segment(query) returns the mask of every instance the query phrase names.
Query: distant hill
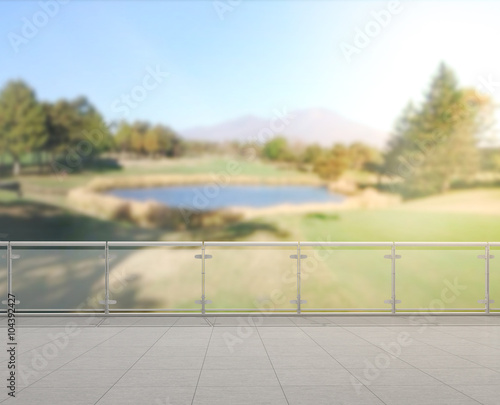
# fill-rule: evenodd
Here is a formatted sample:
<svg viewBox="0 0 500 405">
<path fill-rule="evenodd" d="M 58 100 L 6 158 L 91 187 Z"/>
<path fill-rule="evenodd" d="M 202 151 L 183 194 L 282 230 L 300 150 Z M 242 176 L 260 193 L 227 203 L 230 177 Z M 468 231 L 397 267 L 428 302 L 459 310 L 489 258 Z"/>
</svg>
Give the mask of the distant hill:
<svg viewBox="0 0 500 405">
<path fill-rule="evenodd" d="M 294 111 L 290 112 L 290 124 L 281 133 L 291 140 L 297 140 L 307 143 L 312 143 L 316 142 L 322 145 L 329 146 L 336 142 L 349 143 L 360 141 L 379 148 L 384 146 L 388 138 L 388 134 L 350 120 L 328 109 L 319 108 Z M 212 141 L 218 141 L 237 140 L 244 141 L 256 136 L 261 129 L 269 127 L 270 118 L 264 118 L 251 115 L 247 115 L 235 119 L 211 126 L 189 128 L 180 132 L 185 138 Z"/>
</svg>

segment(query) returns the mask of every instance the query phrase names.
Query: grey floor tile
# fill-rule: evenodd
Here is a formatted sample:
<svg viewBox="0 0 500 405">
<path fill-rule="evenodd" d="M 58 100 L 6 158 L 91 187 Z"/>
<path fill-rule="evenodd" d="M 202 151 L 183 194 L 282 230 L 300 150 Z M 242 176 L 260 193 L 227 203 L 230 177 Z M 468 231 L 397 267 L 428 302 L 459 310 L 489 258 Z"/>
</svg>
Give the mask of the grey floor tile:
<svg viewBox="0 0 500 405">
<path fill-rule="evenodd" d="M 320 369 L 313 368 L 309 369 L 276 369 L 276 373 L 281 384 L 281 385 L 294 386 L 313 386 L 317 385 L 321 386 L 338 385 L 349 385 L 351 382 L 353 377 L 349 372 L 344 369 Z"/>
<path fill-rule="evenodd" d="M 225 386 L 209 387 L 199 386 L 196 391 L 193 405 L 254 405 L 288 405 L 281 387 L 260 386 L 254 387 L 239 387 Z"/>
<path fill-rule="evenodd" d="M 381 401 L 365 387 L 354 387 L 350 385 L 346 386 L 282 386 L 287 398 L 289 405 L 383 405 L 383 402 Z"/>
<path fill-rule="evenodd" d="M 464 358 L 475 364 L 474 367 L 478 367 L 478 365 L 480 366 L 492 368 L 499 368 L 500 366 L 500 356 L 470 355 L 465 355 Z"/>
<path fill-rule="evenodd" d="M 379 385 L 386 386 L 408 386 L 441 385 L 442 383 L 436 379 L 421 371 L 416 369 L 382 369 L 374 367 L 359 369 L 352 369 L 350 370 L 361 383 L 370 387 Z"/>
<path fill-rule="evenodd" d="M 439 385 L 435 386 L 374 386 L 370 388 L 386 405 L 421 405 L 425 404 L 434 405 L 478 405 L 478 402 L 452 388 L 445 385 Z"/>
<path fill-rule="evenodd" d="M 84 405 L 94 405 L 101 396 L 105 393 L 108 388 L 106 387 L 96 387 L 93 389 L 73 387 L 71 388 L 32 388 L 30 387 L 23 390 L 17 394 L 15 399 L 9 399 L 8 403 L 28 405 L 63 405 L 67 404 Z"/>
<path fill-rule="evenodd" d="M 475 368 L 479 367 L 478 364 L 460 357 L 452 355 L 434 356 L 430 356 L 425 353 L 420 355 L 401 355 L 400 358 L 415 367 L 420 369 L 429 368 Z"/>
<path fill-rule="evenodd" d="M 204 370 L 232 370 L 236 369 L 259 370 L 272 369 L 272 365 L 268 358 L 260 356 L 255 357 L 245 356 L 207 356 L 204 362 L 203 367 Z"/>
<path fill-rule="evenodd" d="M 213 323 L 214 319 L 213 318 L 197 317 L 180 317 L 176 323 L 175 323 L 174 327 L 182 326 L 186 326 L 211 327 Z"/>
<path fill-rule="evenodd" d="M 132 369 L 125 374 L 116 384 L 117 387 L 163 387 L 167 386 L 180 387 L 187 387 L 196 386 L 199 375 L 199 370 L 180 369 L 170 370 L 146 370 Z"/>
<path fill-rule="evenodd" d="M 206 355 L 207 348 L 202 346 L 154 346 L 146 353 L 150 356 L 167 357 L 202 357 Z"/>
<path fill-rule="evenodd" d="M 233 356 L 237 357 L 246 356 L 255 357 L 253 356 L 267 357 L 267 353 L 263 345 L 257 345 L 251 346 L 237 343 L 232 346 L 214 346 L 210 345 L 207 352 L 207 357 L 214 356 Z"/>
<path fill-rule="evenodd" d="M 109 390 L 96 405 L 137 405 L 141 404 L 154 405 L 190 405 L 194 395 L 195 387 L 130 387 L 116 386 Z"/>
<path fill-rule="evenodd" d="M 126 316 L 124 317 L 110 317 L 102 318 L 102 322 L 100 323 L 98 327 L 115 326 L 131 326 L 135 324 L 144 318 L 136 317 L 132 317 Z"/>
<path fill-rule="evenodd" d="M 271 361 L 275 369 L 336 369 L 343 368 L 341 364 L 329 356 L 324 355 L 322 356 L 271 356 Z"/>
<path fill-rule="evenodd" d="M 204 369 L 201 374 L 198 386 L 203 387 L 240 386 L 238 387 L 276 387 L 280 385 L 273 370 L 243 370 L 239 369 L 221 370 L 206 370 Z"/>
<path fill-rule="evenodd" d="M 318 346 L 314 346 L 266 346 L 266 350 L 269 356 L 296 356 L 309 357 L 313 356 L 315 357 L 328 355 L 327 354 L 324 349 Z"/>
<path fill-rule="evenodd" d="M 133 369 L 140 370 L 167 370 L 188 369 L 201 370 L 204 358 L 201 356 L 196 357 L 180 356 L 158 356 L 144 355 L 133 367 Z"/>
<path fill-rule="evenodd" d="M 366 367 L 371 368 L 375 367 L 382 368 L 403 369 L 410 368 L 414 368 L 414 367 L 401 359 L 390 355 L 387 353 L 380 353 L 380 354 L 368 356 L 366 355 L 362 356 L 352 355 L 338 355 L 334 356 L 335 360 L 339 362 L 344 367 L 348 369 L 361 369 Z"/>
<path fill-rule="evenodd" d="M 33 388 L 68 388 L 77 387 L 81 388 L 104 387 L 110 387 L 124 374 L 125 370 L 57 370 L 39 380 L 32 385 Z"/>
<path fill-rule="evenodd" d="M 60 369 L 63 370 L 106 370 L 113 369 L 122 370 L 126 371 L 138 360 L 137 357 L 118 356 L 114 357 L 93 357 L 84 355 L 69 362 Z"/>
<path fill-rule="evenodd" d="M 476 385 L 500 385 L 500 373 L 496 371 L 485 368 L 469 368 L 465 369 L 455 368 L 449 368 L 447 369 L 421 369 L 425 372 L 446 384 L 453 386 Z"/>
<path fill-rule="evenodd" d="M 144 317 L 134 324 L 134 326 L 164 326 L 169 327 L 175 324 L 179 319 L 179 317 L 174 317 L 169 316 L 165 317 Z"/>
<path fill-rule="evenodd" d="M 388 353 L 377 346 L 373 345 L 364 344 L 366 345 L 344 345 L 332 346 L 325 349 L 327 352 L 335 357 L 337 355 L 358 355 L 375 356 L 381 353 L 383 354 Z"/>
<path fill-rule="evenodd" d="M 498 405 L 500 396 L 500 385 L 464 385 L 459 387 L 454 387 L 459 391 L 485 405 Z"/>
</svg>

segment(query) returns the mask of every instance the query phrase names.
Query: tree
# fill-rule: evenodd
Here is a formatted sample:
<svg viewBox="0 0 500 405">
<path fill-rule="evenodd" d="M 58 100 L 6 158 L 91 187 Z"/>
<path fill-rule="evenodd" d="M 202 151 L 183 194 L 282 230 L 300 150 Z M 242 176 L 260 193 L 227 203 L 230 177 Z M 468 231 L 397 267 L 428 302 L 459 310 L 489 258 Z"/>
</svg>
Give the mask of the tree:
<svg viewBox="0 0 500 405">
<path fill-rule="evenodd" d="M 306 164 L 313 164 L 324 154 L 324 150 L 320 145 L 316 144 L 311 144 L 313 145 L 308 145 L 305 149 L 301 157 L 302 162 Z"/>
<path fill-rule="evenodd" d="M 322 178 L 329 180 L 337 180 L 349 167 L 349 153 L 347 148 L 341 144 L 336 144 L 328 153 L 317 160 L 314 166 L 314 171 Z"/>
<path fill-rule="evenodd" d="M 364 170 L 368 167 L 374 166 L 372 165 L 381 162 L 381 156 L 380 152 L 376 149 L 361 142 L 354 142 L 348 147 L 348 151 L 350 163 L 350 168 L 357 171 Z"/>
<path fill-rule="evenodd" d="M 131 151 L 132 147 L 132 135 L 133 129 L 131 125 L 125 121 L 121 121 L 118 125 L 114 138 L 114 144 L 119 150 L 123 152 L 127 152 Z"/>
<path fill-rule="evenodd" d="M 13 176 L 19 175 L 20 171 L 20 160 L 23 155 L 40 150 L 46 143 L 48 139 L 48 134 L 46 124 L 46 115 L 43 106 L 37 101 L 35 93 L 27 84 L 22 81 L 9 81 L 0 94 L 0 138 L 5 149 L 12 157 L 14 162 L 13 167 Z"/>
<path fill-rule="evenodd" d="M 145 151 L 144 147 L 144 143 L 145 135 L 148 131 L 150 127 L 150 123 L 139 121 L 137 121 L 132 124 L 131 143 L 131 150 L 137 154 L 141 154 Z"/>
<path fill-rule="evenodd" d="M 263 156 L 268 159 L 272 161 L 289 161 L 293 160 L 293 155 L 289 148 L 287 139 L 281 136 L 277 136 L 265 143 L 262 152 Z"/>
<path fill-rule="evenodd" d="M 468 89 L 460 89 L 453 71 L 445 65 L 441 64 L 421 107 L 417 110 L 411 106 L 407 107 L 397 124 L 393 136 L 389 143 L 389 150 L 386 156 L 386 166 L 389 173 L 398 175 L 404 179 L 405 192 L 409 195 L 422 195 L 449 191 L 452 181 L 468 179 L 475 175 L 479 167 L 478 150 L 477 146 L 484 129 L 485 116 L 489 114 L 491 103 L 487 97 Z"/>
<path fill-rule="evenodd" d="M 92 159 L 101 152 L 110 148 L 112 144 L 110 133 L 101 115 L 93 105 L 85 97 L 80 97 L 70 101 L 66 100 L 59 100 L 55 104 L 45 103 L 44 106 L 47 117 L 47 128 L 49 133 L 49 137 L 46 147 L 50 152 L 64 160 L 64 163 L 56 162 L 52 162 L 60 167 L 65 167 L 66 172 L 69 169 L 81 168 L 84 162 Z"/>
</svg>

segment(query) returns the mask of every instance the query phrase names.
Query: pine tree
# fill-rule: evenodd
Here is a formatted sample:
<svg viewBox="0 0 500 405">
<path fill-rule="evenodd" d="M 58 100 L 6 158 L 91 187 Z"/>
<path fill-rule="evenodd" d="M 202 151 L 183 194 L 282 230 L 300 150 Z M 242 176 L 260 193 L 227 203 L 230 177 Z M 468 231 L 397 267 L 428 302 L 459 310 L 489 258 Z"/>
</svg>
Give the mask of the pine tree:
<svg viewBox="0 0 500 405">
<path fill-rule="evenodd" d="M 445 64 L 441 64 L 421 107 L 416 110 L 411 104 L 406 108 L 397 124 L 386 155 L 386 167 L 389 173 L 397 175 L 404 180 L 405 192 L 409 195 L 421 195 L 446 192 L 454 180 L 465 180 L 474 176 L 479 168 L 478 145 L 482 131 L 481 130 L 482 114 L 489 104 L 489 100 L 468 89 L 459 89 L 455 75 Z"/>
<path fill-rule="evenodd" d="M 13 176 L 20 174 L 20 160 L 23 155 L 40 150 L 46 143 L 48 139 L 48 133 L 46 125 L 46 115 L 43 107 L 37 100 L 34 91 L 28 85 L 21 81 L 9 81 L 0 94 L 0 138 L 5 149 L 12 157 L 14 162 L 13 167 Z"/>
</svg>

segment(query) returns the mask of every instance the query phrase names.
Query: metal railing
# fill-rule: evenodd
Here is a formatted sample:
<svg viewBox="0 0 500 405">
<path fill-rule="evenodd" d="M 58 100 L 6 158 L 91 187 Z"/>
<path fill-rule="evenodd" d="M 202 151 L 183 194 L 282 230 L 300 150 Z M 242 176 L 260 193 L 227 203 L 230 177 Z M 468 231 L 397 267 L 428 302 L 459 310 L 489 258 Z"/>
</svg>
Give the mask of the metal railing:
<svg viewBox="0 0 500 405">
<path fill-rule="evenodd" d="M 460 312 L 489 314 L 500 311 L 491 296 L 491 285 L 497 295 L 500 291 L 500 267 L 494 269 L 494 282 L 491 281 L 491 249 L 500 248 L 500 242 L 231 242 L 224 241 L 196 242 L 38 242 L 13 241 L 0 243 L 2 253 L 0 266 L 1 294 L 16 297 L 17 311 L 21 313 L 40 313 L 95 312 L 107 315 L 131 313 L 196 313 L 204 315 L 222 313 L 286 313 L 295 314 L 344 312 L 404 314 L 419 312 L 445 313 Z M 125 262 L 136 277 L 150 276 L 133 291 L 134 280 L 128 278 L 123 289 L 113 289 L 110 277 Z M 96 295 L 103 299 L 88 300 L 79 305 L 73 305 L 72 298 Z M 155 292 L 156 301 L 141 296 L 141 288 Z M 146 248 L 153 249 L 157 253 L 147 260 L 139 252 Z M 452 260 L 444 255 L 444 251 L 458 252 Z M 412 259 L 412 250 L 418 252 L 418 263 Z M 65 260 L 54 256 L 53 252 L 64 253 Z M 353 263 L 364 255 L 362 263 L 356 267 Z M 405 300 L 417 302 L 417 306 L 405 305 Z M 484 273 L 480 275 L 480 261 L 484 261 Z M 375 303 L 369 306 L 359 306 L 356 302 Z M 83 249 L 91 253 L 75 257 Z M 347 299 L 344 290 L 355 291 Z M 307 301 L 326 303 L 319 307 Z M 388 299 L 379 299 L 378 294 L 386 294 Z M 416 297 L 429 303 L 422 306 Z M 215 258 L 221 260 L 215 264 L 209 263 Z M 475 305 L 456 306 L 462 302 Z M 24 299 L 34 305 L 23 305 Z M 178 271 L 169 271 L 176 266 Z M 193 271 L 199 272 L 195 278 Z"/>
</svg>

